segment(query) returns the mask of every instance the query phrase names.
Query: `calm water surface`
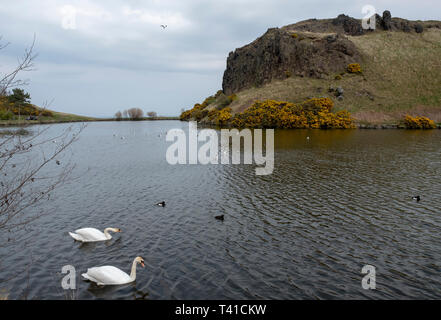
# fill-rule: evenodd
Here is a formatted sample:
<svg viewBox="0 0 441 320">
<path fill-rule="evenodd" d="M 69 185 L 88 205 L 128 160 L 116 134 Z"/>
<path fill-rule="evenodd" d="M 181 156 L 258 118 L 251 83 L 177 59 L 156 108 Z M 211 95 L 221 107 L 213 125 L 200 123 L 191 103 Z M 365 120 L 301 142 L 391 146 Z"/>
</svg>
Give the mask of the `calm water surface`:
<svg viewBox="0 0 441 320">
<path fill-rule="evenodd" d="M 0 249 L 0 289 L 9 293 L 9 298 L 65 299 L 73 296 L 61 289 L 62 265 L 73 265 L 77 272 L 77 290 L 73 293 L 76 299 L 376 299 L 441 298 L 441 179 L 441 131 L 367 130 L 330 131 L 282 130 L 275 133 L 275 170 L 271 176 L 255 176 L 254 165 L 169 165 L 164 158 L 169 143 L 165 141 L 165 133 L 172 128 L 187 128 L 187 124 L 176 121 L 112 122 L 90 123 L 68 154 L 76 164 L 73 180 L 56 190 L 49 201 L 42 202 L 36 210 L 56 210 L 53 214 L 43 217 L 29 226 L 27 241 Z M 132 261 L 137 254 L 146 258 L 146 269 L 138 268 L 136 283 L 123 286 L 101 288 L 81 279 L 80 274 L 93 266 L 114 265 L 129 273 Z M 105 228 L 111 226 L 120 228 L 124 231 L 105 243 L 81 244 L 73 241 L 67 232 L 83 227 Z M 377 267 L 377 289 L 372 292 L 361 288 L 361 269 L 366 263 Z M 54 134 L 68 125 L 53 125 L 49 134 Z M 422 195 L 420 203 L 412 202 L 411 195 Z M 157 207 L 155 203 L 164 200 L 168 203 L 165 208 Z M 224 223 L 212 217 L 221 214 L 225 215 Z M 8 235 L 2 234 L 0 238 L 3 243 Z M 60 170 L 55 164 L 48 170 Z"/>
</svg>

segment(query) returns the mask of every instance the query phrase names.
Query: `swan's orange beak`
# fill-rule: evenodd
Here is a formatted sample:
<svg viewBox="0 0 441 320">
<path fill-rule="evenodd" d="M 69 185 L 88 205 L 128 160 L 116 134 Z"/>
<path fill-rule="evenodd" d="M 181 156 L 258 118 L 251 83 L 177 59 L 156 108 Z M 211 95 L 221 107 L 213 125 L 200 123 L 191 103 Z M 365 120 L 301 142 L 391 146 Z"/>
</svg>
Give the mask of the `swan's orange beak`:
<svg viewBox="0 0 441 320">
<path fill-rule="evenodd" d="M 145 267 L 145 265 L 143 261 L 140 262 L 142 263 L 140 263 L 143 268 Z"/>
</svg>

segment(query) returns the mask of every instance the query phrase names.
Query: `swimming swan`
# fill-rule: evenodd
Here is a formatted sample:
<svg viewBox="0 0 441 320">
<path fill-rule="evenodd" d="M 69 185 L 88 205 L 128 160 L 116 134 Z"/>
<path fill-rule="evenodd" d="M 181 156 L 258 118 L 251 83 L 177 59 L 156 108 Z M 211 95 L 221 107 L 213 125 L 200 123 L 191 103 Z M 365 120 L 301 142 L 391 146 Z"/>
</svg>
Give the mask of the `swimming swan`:
<svg viewBox="0 0 441 320">
<path fill-rule="evenodd" d="M 77 241 L 86 242 L 92 242 L 109 240 L 113 237 L 108 233 L 109 231 L 116 232 L 121 232 L 121 229 L 117 228 L 105 228 L 104 233 L 94 228 L 83 228 L 75 231 L 75 233 L 71 232 L 68 232 L 70 236 Z"/>
<path fill-rule="evenodd" d="M 136 267 L 138 262 L 144 268 L 144 259 L 139 256 L 134 259 L 132 266 L 130 275 L 117 268 L 113 266 L 104 266 L 98 267 L 88 268 L 87 272 L 82 274 L 82 277 L 86 279 L 96 283 L 99 285 L 120 285 L 129 283 L 135 281 L 136 277 Z"/>
</svg>

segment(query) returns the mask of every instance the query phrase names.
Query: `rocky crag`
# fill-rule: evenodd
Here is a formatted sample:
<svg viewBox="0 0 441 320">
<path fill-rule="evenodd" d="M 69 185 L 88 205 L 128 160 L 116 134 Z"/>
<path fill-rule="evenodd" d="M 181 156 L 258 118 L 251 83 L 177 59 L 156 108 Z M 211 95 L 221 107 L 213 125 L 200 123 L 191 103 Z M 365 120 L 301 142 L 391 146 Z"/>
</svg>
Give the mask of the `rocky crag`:
<svg viewBox="0 0 441 320">
<path fill-rule="evenodd" d="M 381 15 L 375 15 L 375 28 L 368 30 L 362 28 L 362 21 L 342 14 L 333 19 L 312 19 L 278 28 L 271 28 L 264 34 L 251 43 L 229 53 L 221 90 L 190 110 L 181 119 L 192 119 L 209 124 L 220 120 L 231 119 L 244 112 L 254 105 L 256 101 L 284 101 L 289 103 L 300 104 L 312 98 L 327 98 L 332 100 L 334 113 L 345 110 L 349 111 L 360 126 L 388 127 L 398 124 L 407 115 L 428 117 L 441 124 L 441 21 L 414 21 L 393 17 L 388 10 Z"/>
<path fill-rule="evenodd" d="M 385 11 L 382 16 L 376 15 L 376 30 L 366 30 L 362 28 L 362 21 L 343 14 L 334 19 L 319 20 L 312 19 L 280 28 L 271 28 L 263 35 L 251 43 L 228 54 L 227 67 L 224 73 L 222 87 L 225 94 L 229 95 L 244 89 L 261 86 L 275 79 L 281 79 L 292 76 L 323 78 L 344 69 L 349 63 L 360 62 L 362 54 L 347 36 L 362 36 L 374 32 L 391 31 L 396 32 L 423 33 L 425 28 L 440 28 L 440 22 L 427 22 L 413 21 L 397 18 L 392 18 L 390 11 Z"/>
</svg>

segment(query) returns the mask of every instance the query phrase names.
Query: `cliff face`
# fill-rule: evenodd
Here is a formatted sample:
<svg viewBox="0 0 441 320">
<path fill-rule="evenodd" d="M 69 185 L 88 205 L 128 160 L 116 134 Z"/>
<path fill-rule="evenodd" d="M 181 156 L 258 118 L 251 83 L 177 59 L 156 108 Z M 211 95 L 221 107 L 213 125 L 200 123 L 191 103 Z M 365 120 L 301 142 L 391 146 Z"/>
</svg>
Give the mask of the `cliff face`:
<svg viewBox="0 0 441 320">
<path fill-rule="evenodd" d="M 307 35 L 292 33 L 284 29 L 272 28 L 252 43 L 230 53 L 227 60 L 227 66 L 223 78 L 223 92 L 228 95 L 246 88 L 257 87 L 276 79 L 282 79 L 293 75 L 297 76 L 321 78 L 325 75 L 344 69 L 347 65 L 360 59 L 360 55 L 353 43 L 344 37 L 337 34 L 324 36 L 311 34 Z"/>
<path fill-rule="evenodd" d="M 225 94 L 229 95 L 248 88 L 259 87 L 274 80 L 295 76 L 315 78 L 321 79 L 345 69 L 349 63 L 362 62 L 362 54 L 347 36 L 361 36 L 378 32 L 393 31 L 402 31 L 410 33 L 422 33 L 425 28 L 440 28 L 440 22 L 430 22 L 410 21 L 398 18 L 392 18 L 389 11 L 385 11 L 382 16 L 376 15 L 376 31 L 362 29 L 361 21 L 345 15 L 340 15 L 334 19 L 317 20 L 313 19 L 286 26 L 282 28 L 271 28 L 262 36 L 251 43 L 230 53 L 227 59 L 227 67 L 224 73 L 222 87 Z"/>
</svg>

